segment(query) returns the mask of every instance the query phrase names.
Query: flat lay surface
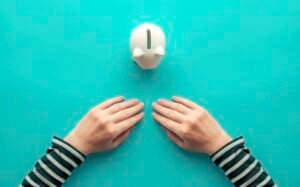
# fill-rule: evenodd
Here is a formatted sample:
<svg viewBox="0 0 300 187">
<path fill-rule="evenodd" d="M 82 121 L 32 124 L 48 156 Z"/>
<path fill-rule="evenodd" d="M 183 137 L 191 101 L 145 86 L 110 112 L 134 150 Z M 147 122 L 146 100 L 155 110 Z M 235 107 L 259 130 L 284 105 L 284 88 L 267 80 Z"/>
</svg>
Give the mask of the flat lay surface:
<svg viewBox="0 0 300 187">
<path fill-rule="evenodd" d="M 165 133 L 151 117 L 152 109 L 151 105 L 159 98 L 170 98 L 174 95 L 184 96 L 196 102 L 207 109 L 233 138 L 243 135 L 247 146 L 279 185 L 293 187 L 298 185 L 298 169 L 300 165 L 298 145 L 300 129 L 300 2 L 296 0 L 227 0 L 205 1 L 161 0 L 147 1 L 129 0 L 125 1 L 115 0 L 109 1 L 81 0 L 0 0 L 0 113 L 1 119 L 0 134 L 1 150 L 0 184 L 4 186 L 16 186 L 50 145 L 52 136 L 56 135 L 63 138 L 92 107 L 113 96 L 122 95 L 126 98 L 136 98 L 145 103 L 145 117 L 122 146 L 113 151 L 89 156 L 83 165 L 78 168 L 64 186 L 213 186 L 231 186 L 230 182 L 206 155 L 190 153 L 177 148 L 167 137 Z M 148 71 L 141 70 L 131 59 L 129 40 L 132 29 L 144 22 L 150 22 L 161 26 L 166 35 L 166 55 L 157 69 Z"/>
</svg>

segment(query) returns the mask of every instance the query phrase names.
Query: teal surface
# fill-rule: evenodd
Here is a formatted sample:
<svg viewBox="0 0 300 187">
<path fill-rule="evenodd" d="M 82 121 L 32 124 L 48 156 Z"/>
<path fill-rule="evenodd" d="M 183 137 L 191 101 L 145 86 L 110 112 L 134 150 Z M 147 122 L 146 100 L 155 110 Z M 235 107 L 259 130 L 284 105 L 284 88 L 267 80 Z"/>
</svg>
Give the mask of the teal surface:
<svg viewBox="0 0 300 187">
<path fill-rule="evenodd" d="M 180 150 L 169 141 L 164 133 L 151 118 L 151 103 L 161 97 L 169 98 L 173 95 L 180 95 L 191 99 L 206 107 L 233 137 L 244 135 L 248 146 L 280 186 L 299 187 L 300 150 L 299 152 L 300 115 L 300 0 L 217 0 L 213 1 L 155 0 L 112 0 L 108 1 L 94 0 L 0 0 L 0 137 L 1 147 L 0 182 L 1 186 L 16 186 L 47 148 L 53 135 L 65 136 L 89 109 L 105 99 L 118 95 L 123 95 L 127 98 L 136 97 L 145 103 L 146 117 L 126 142 L 118 149 L 109 153 L 93 155 L 76 171 L 65 186 L 200 186 L 231 186 L 220 170 L 213 165 L 207 156 L 199 154 L 193 154 Z M 162 26 L 167 36 L 167 55 L 159 68 L 153 71 L 142 71 L 130 60 L 129 41 L 130 33 L 135 26 L 146 21 L 152 22 Z"/>
</svg>

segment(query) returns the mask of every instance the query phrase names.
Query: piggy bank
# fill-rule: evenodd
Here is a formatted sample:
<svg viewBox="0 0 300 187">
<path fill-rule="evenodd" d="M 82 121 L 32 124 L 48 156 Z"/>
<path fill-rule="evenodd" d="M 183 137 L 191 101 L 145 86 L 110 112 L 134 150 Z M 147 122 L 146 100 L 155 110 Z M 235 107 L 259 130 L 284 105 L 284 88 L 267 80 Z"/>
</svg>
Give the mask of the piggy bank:
<svg viewBox="0 0 300 187">
<path fill-rule="evenodd" d="M 136 27 L 133 31 L 131 35 L 130 42 L 130 46 L 133 60 L 143 69 L 152 69 L 156 68 L 159 64 L 162 58 L 165 54 L 165 35 L 161 28 L 159 26 L 152 24 L 148 23 L 144 23 Z"/>
</svg>

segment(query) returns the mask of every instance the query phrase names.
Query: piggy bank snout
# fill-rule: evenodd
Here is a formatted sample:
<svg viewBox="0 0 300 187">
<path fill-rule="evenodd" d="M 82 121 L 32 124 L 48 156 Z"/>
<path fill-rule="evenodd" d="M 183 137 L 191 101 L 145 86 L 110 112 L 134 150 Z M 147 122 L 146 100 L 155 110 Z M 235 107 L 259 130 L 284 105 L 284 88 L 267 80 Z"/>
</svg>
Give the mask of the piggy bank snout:
<svg viewBox="0 0 300 187">
<path fill-rule="evenodd" d="M 161 57 L 165 55 L 165 51 L 163 47 L 158 47 L 153 51 L 155 52 L 146 52 L 148 51 L 144 52 L 142 49 L 138 48 L 135 48 L 133 51 L 133 56 L 134 58 L 138 58 L 144 56 L 150 58 L 158 56 L 162 56 Z"/>
<path fill-rule="evenodd" d="M 137 50 L 133 55 L 133 60 L 143 69 L 151 69 L 156 68 L 159 64 L 161 60 L 165 53 L 163 49 L 161 49 L 156 52 L 158 53 L 152 53 L 144 54 L 141 50 Z"/>
<path fill-rule="evenodd" d="M 139 65 L 140 68 L 145 69 L 151 69 L 156 68 L 159 64 L 161 60 L 162 56 L 157 55 L 153 55 L 151 56 L 147 56 L 135 57 L 133 58 L 135 62 Z"/>
</svg>

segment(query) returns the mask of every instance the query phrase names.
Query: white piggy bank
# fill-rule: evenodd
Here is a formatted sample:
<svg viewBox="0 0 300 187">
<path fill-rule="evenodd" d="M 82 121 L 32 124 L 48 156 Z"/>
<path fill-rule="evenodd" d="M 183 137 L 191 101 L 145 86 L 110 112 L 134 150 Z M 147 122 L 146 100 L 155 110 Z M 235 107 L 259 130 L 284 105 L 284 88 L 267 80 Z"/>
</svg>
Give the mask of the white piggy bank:
<svg viewBox="0 0 300 187">
<path fill-rule="evenodd" d="M 130 42 L 130 46 L 133 60 L 143 69 L 153 69 L 157 67 L 165 53 L 165 35 L 161 28 L 156 25 L 148 23 L 143 23 L 145 24 L 140 25 L 134 29 L 131 35 Z"/>
</svg>

